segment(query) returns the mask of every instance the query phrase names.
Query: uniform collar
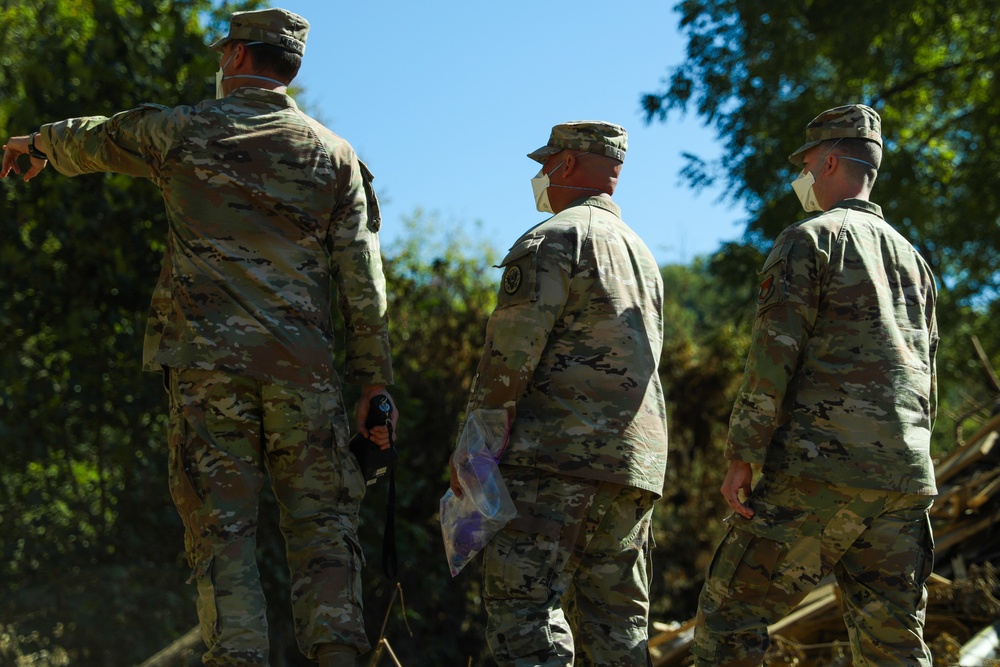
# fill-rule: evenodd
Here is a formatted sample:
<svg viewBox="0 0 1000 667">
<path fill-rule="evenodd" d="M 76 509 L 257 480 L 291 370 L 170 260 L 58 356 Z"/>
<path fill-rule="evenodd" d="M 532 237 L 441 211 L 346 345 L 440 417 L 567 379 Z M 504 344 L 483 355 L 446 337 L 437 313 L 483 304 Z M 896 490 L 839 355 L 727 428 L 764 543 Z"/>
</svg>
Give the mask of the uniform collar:
<svg viewBox="0 0 1000 667">
<path fill-rule="evenodd" d="M 270 104 L 293 109 L 297 109 L 297 106 L 293 99 L 286 94 L 267 89 L 248 86 L 237 88 L 226 97 L 236 97 Z"/>
<path fill-rule="evenodd" d="M 612 201 L 610 197 L 604 196 L 587 196 L 574 201 L 566 208 L 568 209 L 577 206 L 585 205 L 588 206 L 593 206 L 604 209 L 614 214 L 616 217 L 621 218 L 621 211 L 619 206 Z"/>
<path fill-rule="evenodd" d="M 848 198 L 835 204 L 833 208 L 851 208 L 865 211 L 876 215 L 884 220 L 884 216 L 880 206 L 867 200 L 852 198 Z"/>
</svg>

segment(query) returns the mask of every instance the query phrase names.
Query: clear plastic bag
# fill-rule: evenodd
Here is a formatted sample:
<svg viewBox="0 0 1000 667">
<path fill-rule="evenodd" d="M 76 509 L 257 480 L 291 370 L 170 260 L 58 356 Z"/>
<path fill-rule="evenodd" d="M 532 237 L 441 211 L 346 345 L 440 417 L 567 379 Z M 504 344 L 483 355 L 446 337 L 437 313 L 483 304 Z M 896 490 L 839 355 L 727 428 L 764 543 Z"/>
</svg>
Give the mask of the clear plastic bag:
<svg viewBox="0 0 1000 667">
<path fill-rule="evenodd" d="M 459 440 L 453 460 L 463 492 L 462 497 L 457 497 L 449 487 L 440 502 L 440 519 L 445 550 L 452 577 L 456 576 L 505 524 L 516 516 L 516 511 L 497 464 L 506 444 L 508 429 L 508 418 L 505 410 L 476 410 L 469 417 Z"/>
</svg>

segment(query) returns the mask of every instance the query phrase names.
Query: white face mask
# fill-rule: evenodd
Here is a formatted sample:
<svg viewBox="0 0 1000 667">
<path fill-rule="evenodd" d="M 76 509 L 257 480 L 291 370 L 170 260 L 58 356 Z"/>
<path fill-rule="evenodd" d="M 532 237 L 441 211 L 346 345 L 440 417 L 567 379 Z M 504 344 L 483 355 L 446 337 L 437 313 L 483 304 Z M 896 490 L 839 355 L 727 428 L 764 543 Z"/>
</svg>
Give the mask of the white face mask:
<svg viewBox="0 0 1000 667">
<path fill-rule="evenodd" d="M 550 174 L 555 172 L 563 163 L 561 162 L 548 174 L 543 173 L 544 167 L 542 167 L 537 175 L 531 179 L 531 183 L 537 210 L 544 213 L 552 213 L 553 211 L 548 196 L 548 189 L 550 185 Z"/>
<path fill-rule="evenodd" d="M 228 79 L 239 78 L 263 80 L 273 82 L 285 87 L 285 83 L 272 78 L 253 75 L 246 75 L 224 76 L 224 70 L 235 55 L 235 50 L 230 57 L 220 68 L 216 73 L 216 99 L 222 99 L 225 95 L 222 86 L 222 82 Z M 250 46 L 260 44 L 264 42 L 248 42 L 244 46 Z"/>
<path fill-rule="evenodd" d="M 222 83 L 224 79 L 233 77 L 224 77 L 224 70 L 235 55 L 235 51 L 226 62 L 220 66 L 219 70 L 216 73 L 215 81 L 216 85 L 216 99 L 221 99 L 226 96 L 222 87 Z"/>
<path fill-rule="evenodd" d="M 822 210 L 815 195 L 814 188 L 815 179 L 812 173 L 804 171 L 796 178 L 792 181 L 791 186 L 798 198 L 803 209 L 807 212 L 818 212 Z"/>
</svg>

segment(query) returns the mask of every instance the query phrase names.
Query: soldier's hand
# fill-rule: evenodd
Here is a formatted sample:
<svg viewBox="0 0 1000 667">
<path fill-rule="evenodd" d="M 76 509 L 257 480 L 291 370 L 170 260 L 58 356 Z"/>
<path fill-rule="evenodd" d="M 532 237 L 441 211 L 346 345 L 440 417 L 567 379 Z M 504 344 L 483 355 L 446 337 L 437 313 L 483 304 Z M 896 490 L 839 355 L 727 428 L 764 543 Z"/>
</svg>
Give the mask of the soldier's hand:
<svg viewBox="0 0 1000 667">
<path fill-rule="evenodd" d="M 753 474 L 751 464 L 736 460 L 730 460 L 729 467 L 727 473 L 720 490 L 731 509 L 747 519 L 754 517 L 754 511 L 744 504 L 743 499 L 749 498 L 752 488 L 751 484 Z M 743 497 L 739 497 L 742 491 Z"/>
<path fill-rule="evenodd" d="M 392 411 L 390 418 L 393 433 L 395 433 L 399 414 L 396 408 L 395 403 L 383 385 L 365 385 L 362 389 L 356 412 L 356 424 L 358 433 L 372 441 L 382 449 L 386 449 L 392 446 L 388 426 L 376 426 L 369 430 L 366 425 L 371 399 L 375 396 L 381 394 L 387 396 L 392 406 Z"/>
<path fill-rule="evenodd" d="M 0 178 L 6 178 L 11 171 L 17 174 L 21 174 L 21 169 L 17 162 L 18 158 L 29 153 L 30 135 L 9 137 L 3 147 L 4 151 L 2 166 L 0 170 Z M 25 182 L 30 180 L 43 170 L 48 163 L 46 160 L 33 157 L 29 157 L 31 167 L 22 175 Z"/>
</svg>

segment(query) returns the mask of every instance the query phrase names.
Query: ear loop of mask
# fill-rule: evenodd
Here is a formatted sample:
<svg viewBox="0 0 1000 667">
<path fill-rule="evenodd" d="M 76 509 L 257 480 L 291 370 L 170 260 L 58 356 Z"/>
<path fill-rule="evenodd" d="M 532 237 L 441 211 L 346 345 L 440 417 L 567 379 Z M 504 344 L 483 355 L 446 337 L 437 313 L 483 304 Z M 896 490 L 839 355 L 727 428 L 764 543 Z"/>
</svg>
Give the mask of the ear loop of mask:
<svg viewBox="0 0 1000 667">
<path fill-rule="evenodd" d="M 553 184 L 550 182 L 547 187 L 556 187 L 568 189 L 572 189 L 596 191 L 600 191 L 600 189 L 577 186 L 573 186 L 557 184 Z M 560 167 L 566 162 L 563 161 L 546 176 L 551 176 Z M 590 154 L 586 152 L 580 152 L 582 153 L 575 154 L 569 157 L 577 157 Z"/>
<path fill-rule="evenodd" d="M 821 160 L 819 160 L 816 164 L 817 167 L 823 164 L 826 160 L 831 154 L 832 152 L 842 139 L 843 138 L 838 138 L 835 142 L 826 153 Z"/>
<path fill-rule="evenodd" d="M 840 155 L 837 159 L 842 159 L 857 162 L 868 166 L 877 171 L 878 169 L 876 166 L 864 160 L 854 158 Z"/>
<path fill-rule="evenodd" d="M 866 165 L 877 171 L 878 169 L 876 166 L 864 160 L 842 155 L 838 155 L 837 158 L 856 162 Z M 834 145 L 828 150 L 826 154 L 820 162 L 823 162 L 832 152 L 836 146 L 843 138 L 838 138 Z"/>
</svg>

